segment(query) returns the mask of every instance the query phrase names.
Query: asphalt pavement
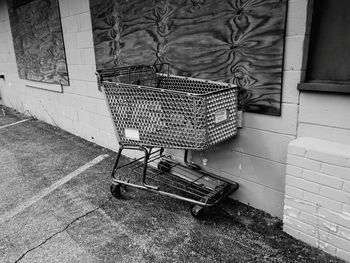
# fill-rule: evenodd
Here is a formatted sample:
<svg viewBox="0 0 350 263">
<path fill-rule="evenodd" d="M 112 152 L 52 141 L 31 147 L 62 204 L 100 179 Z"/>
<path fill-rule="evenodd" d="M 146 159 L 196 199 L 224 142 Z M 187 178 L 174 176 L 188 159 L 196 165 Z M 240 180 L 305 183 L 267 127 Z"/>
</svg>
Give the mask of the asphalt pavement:
<svg viewBox="0 0 350 263">
<path fill-rule="evenodd" d="M 60 129 L 23 115 L 0 105 L 0 262 L 139 262 L 328 262 L 341 262 L 336 259 L 293 239 L 284 233 L 278 225 L 279 220 L 271 218 L 257 210 L 242 205 L 232 200 L 226 201 L 203 220 L 198 220 L 190 215 L 187 203 L 141 190 L 129 189 L 121 199 L 112 198 L 109 189 L 111 183 L 110 174 L 116 153 L 68 133 Z M 129 161 L 124 157 L 123 162 Z M 259 214 L 260 219 L 255 218 Z"/>
</svg>

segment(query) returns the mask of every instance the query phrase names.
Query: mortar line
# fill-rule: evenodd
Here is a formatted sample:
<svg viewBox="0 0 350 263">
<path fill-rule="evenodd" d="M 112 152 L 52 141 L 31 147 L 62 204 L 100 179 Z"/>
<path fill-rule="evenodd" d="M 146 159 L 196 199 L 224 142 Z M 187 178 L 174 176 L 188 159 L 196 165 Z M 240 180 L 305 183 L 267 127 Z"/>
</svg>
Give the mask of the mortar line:
<svg viewBox="0 0 350 263">
<path fill-rule="evenodd" d="M 84 165 L 80 167 L 76 170 L 57 181 L 50 186 L 43 190 L 39 193 L 10 211 L 0 216 L 0 224 L 1 224 L 12 218 L 23 211 L 55 190 L 62 185 L 66 183 L 86 170 L 105 159 L 105 158 L 109 156 L 110 155 L 105 154 L 97 157 Z"/>
<path fill-rule="evenodd" d="M 31 120 L 30 117 L 29 119 L 25 119 L 17 122 L 5 125 L 0 127 L 0 129 L 3 129 L 11 126 L 25 122 Z"/>
</svg>

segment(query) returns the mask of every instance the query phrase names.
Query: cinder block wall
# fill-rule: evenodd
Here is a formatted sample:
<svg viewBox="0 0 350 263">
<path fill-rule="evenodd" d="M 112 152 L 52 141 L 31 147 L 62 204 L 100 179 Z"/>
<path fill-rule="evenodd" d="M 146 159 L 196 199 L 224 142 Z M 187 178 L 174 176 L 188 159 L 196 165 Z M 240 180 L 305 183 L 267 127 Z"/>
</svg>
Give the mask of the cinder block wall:
<svg viewBox="0 0 350 263">
<path fill-rule="evenodd" d="M 248 113 L 244 114 L 243 127 L 236 138 L 223 143 L 205 152 L 194 152 L 192 156 L 193 160 L 201 164 L 206 163 L 206 168 L 221 176 L 240 182 L 240 189 L 232 197 L 274 215 L 283 218 L 283 207 L 287 149 L 288 143 L 296 138 L 299 96 L 297 85 L 305 70 L 302 62 L 304 41 L 308 39 L 305 35 L 306 25 L 307 0 L 289 0 L 283 78 L 282 117 L 277 117 Z M 60 93 L 28 87 L 38 84 L 19 79 L 16 64 L 6 4 L 4 0 L 0 0 L 0 73 L 5 74 L 6 82 L 0 81 L 0 87 L 4 104 L 33 116 L 109 148 L 116 149 L 117 143 L 110 118 L 102 95 L 98 92 L 95 75 L 95 62 L 88 0 L 59 0 L 70 82 L 70 86 L 64 87 L 64 93 Z"/>
<path fill-rule="evenodd" d="M 331 141 L 346 144 L 350 144 L 350 95 L 346 94 L 318 93 L 312 93 L 302 92 L 300 96 L 300 109 L 298 128 L 298 137 L 312 137 Z"/>
<path fill-rule="evenodd" d="M 19 79 L 17 69 L 6 1 L 0 0 L 0 72 L 5 75 L 5 82 L 0 80 L 0 91 L 2 95 L 2 100 L 5 105 L 49 123 L 60 127 L 72 133 L 109 148 L 117 150 L 117 142 L 112 124 L 103 96 L 97 89 L 95 59 L 93 44 L 91 18 L 90 20 L 89 0 L 59 0 L 67 62 L 70 82 L 70 86 L 63 86 L 63 94 L 38 88 L 52 89 L 57 90 L 57 85 L 40 83 Z"/>
<path fill-rule="evenodd" d="M 302 137 L 290 143 L 288 150 L 285 202 L 283 219 L 284 223 L 284 231 L 291 235 L 323 250 L 346 260 L 350 262 L 350 145 L 342 144 L 324 140 L 306 137 Z"/>
</svg>

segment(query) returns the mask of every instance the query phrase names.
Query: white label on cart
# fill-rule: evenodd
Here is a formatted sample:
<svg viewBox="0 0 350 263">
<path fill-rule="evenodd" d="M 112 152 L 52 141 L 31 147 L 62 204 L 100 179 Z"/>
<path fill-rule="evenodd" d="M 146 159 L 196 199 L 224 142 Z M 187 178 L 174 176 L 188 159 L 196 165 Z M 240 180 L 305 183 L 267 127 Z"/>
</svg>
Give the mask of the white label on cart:
<svg viewBox="0 0 350 263">
<path fill-rule="evenodd" d="M 228 114 L 227 115 L 227 110 L 225 109 L 226 110 L 221 110 L 214 113 L 215 117 L 215 123 L 220 123 L 227 120 Z"/>
<path fill-rule="evenodd" d="M 133 140 L 140 141 L 139 131 L 138 129 L 130 128 L 125 128 L 124 133 L 125 131 L 125 138 L 128 139 Z"/>
</svg>

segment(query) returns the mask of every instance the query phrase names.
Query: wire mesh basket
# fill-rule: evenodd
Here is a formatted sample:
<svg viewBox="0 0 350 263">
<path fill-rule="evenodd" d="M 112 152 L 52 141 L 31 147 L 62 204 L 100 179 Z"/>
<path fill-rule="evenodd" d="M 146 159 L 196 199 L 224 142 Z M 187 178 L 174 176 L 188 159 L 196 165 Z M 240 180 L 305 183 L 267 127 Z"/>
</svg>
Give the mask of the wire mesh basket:
<svg viewBox="0 0 350 263">
<path fill-rule="evenodd" d="M 100 72 L 100 81 L 113 119 L 120 144 L 130 144 L 144 146 L 201 150 L 230 138 L 237 134 L 237 87 L 230 84 L 184 77 L 157 72 L 157 68 L 153 66 L 136 66 L 116 69 Z"/>
</svg>

